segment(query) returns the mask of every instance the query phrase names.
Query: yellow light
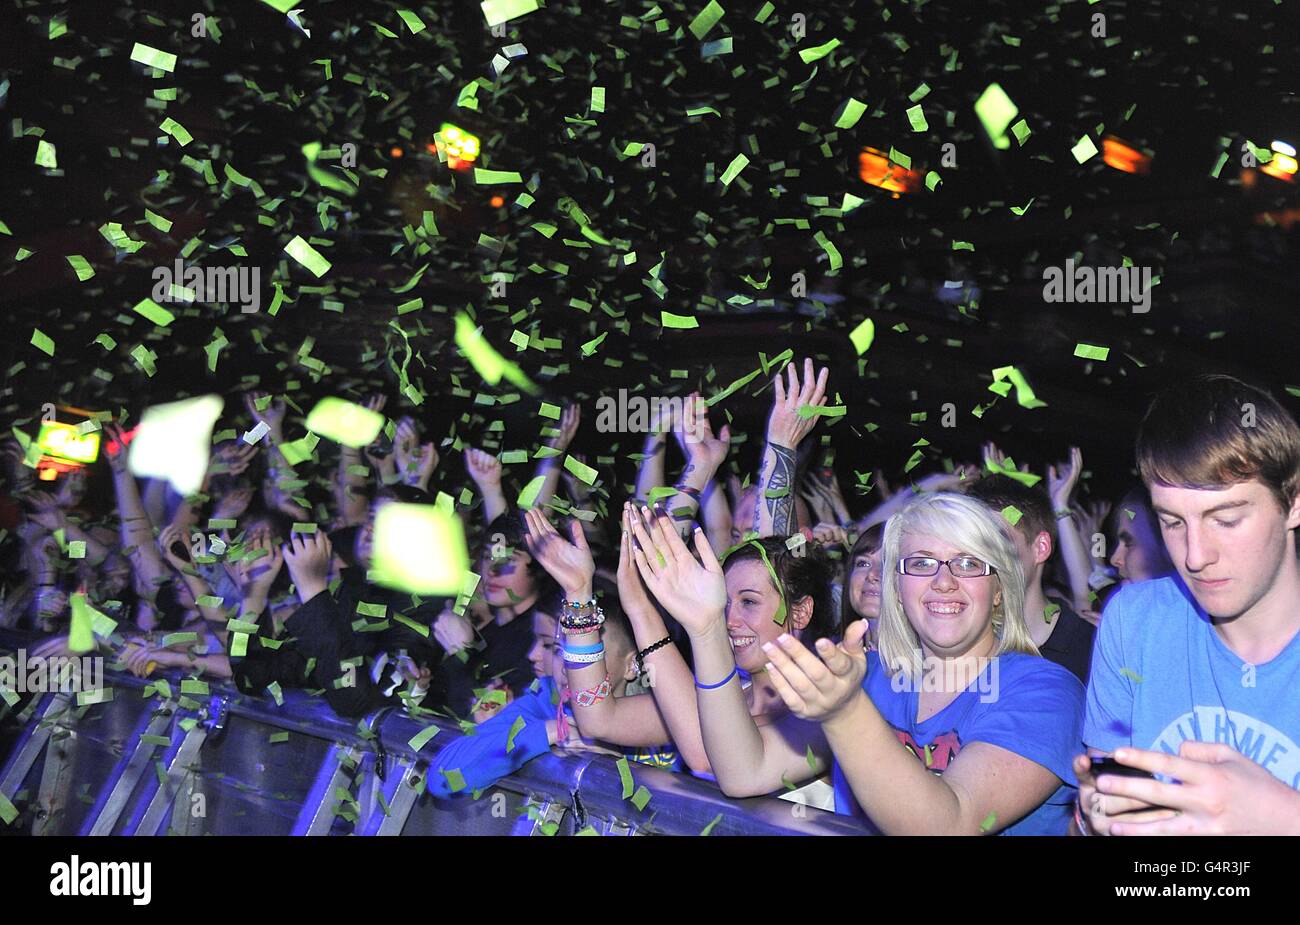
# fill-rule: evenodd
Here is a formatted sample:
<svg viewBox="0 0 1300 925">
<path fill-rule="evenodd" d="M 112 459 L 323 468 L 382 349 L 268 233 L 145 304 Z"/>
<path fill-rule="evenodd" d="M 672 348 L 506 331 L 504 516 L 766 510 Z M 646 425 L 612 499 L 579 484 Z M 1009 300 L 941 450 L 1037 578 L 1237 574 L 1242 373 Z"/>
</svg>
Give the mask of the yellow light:
<svg viewBox="0 0 1300 925">
<path fill-rule="evenodd" d="M 451 123 L 443 123 L 435 135 L 435 144 L 445 152 L 448 166 L 457 170 L 465 170 L 476 160 L 480 152 L 480 141 L 478 137 Z"/>
<path fill-rule="evenodd" d="M 1273 158 L 1268 163 L 1259 165 L 1260 171 L 1283 181 L 1294 183 L 1297 172 L 1300 167 L 1295 157 L 1284 153 L 1275 152 Z"/>
<path fill-rule="evenodd" d="M 92 463 L 97 459 L 100 443 L 100 432 L 80 434 L 74 425 L 55 421 L 43 421 L 37 440 L 38 445 L 45 454 L 56 459 L 82 463 Z"/>
</svg>

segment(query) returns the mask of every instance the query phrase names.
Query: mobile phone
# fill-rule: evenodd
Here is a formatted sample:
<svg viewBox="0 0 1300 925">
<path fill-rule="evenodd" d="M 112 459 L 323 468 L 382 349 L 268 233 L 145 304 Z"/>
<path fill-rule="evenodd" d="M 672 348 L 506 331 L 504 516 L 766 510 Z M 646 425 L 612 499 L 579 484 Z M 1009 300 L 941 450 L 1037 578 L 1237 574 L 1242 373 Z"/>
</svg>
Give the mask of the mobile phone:
<svg viewBox="0 0 1300 925">
<path fill-rule="evenodd" d="M 1091 774 L 1095 778 L 1103 774 L 1111 774 L 1128 777 L 1155 779 L 1153 774 L 1144 770 L 1119 763 L 1113 757 L 1091 757 Z"/>
</svg>

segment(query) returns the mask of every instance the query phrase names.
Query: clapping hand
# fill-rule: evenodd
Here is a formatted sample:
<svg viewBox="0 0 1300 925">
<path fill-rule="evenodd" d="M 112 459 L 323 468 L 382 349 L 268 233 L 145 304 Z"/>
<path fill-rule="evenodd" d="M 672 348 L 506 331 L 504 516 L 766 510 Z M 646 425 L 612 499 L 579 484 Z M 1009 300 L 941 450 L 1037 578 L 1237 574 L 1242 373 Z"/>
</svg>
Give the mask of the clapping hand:
<svg viewBox="0 0 1300 925">
<path fill-rule="evenodd" d="M 770 661 L 768 676 L 791 712 L 805 720 L 823 722 L 835 719 L 862 691 L 861 684 L 866 672 L 867 661 L 865 643 L 868 628 L 865 619 L 851 623 L 843 641 L 837 645 L 824 638 L 815 642 L 816 655 L 797 639 L 787 633 L 763 648 Z"/>
<path fill-rule="evenodd" d="M 632 551 L 639 572 L 647 587 L 664 608 L 693 635 L 705 632 L 721 619 L 727 600 L 726 585 L 721 565 L 702 530 L 696 526 L 694 540 L 700 560 L 694 559 L 666 513 L 652 516 L 649 508 L 643 508 L 630 517 L 633 543 Z"/>
<path fill-rule="evenodd" d="M 595 570 L 594 560 L 581 524 L 575 517 L 570 523 L 571 542 L 559 533 L 540 510 L 533 508 L 524 512 L 527 529 L 526 540 L 529 551 L 533 556 L 571 598 L 589 594 Z"/>
</svg>

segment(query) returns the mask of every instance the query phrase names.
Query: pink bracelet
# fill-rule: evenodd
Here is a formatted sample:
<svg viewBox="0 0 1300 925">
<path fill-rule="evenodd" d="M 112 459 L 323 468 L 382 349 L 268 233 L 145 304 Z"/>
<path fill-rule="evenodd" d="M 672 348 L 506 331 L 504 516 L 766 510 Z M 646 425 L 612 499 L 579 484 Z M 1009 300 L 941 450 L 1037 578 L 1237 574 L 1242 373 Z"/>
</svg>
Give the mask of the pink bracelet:
<svg viewBox="0 0 1300 925">
<path fill-rule="evenodd" d="M 599 685 L 576 692 L 571 694 L 570 700 L 579 706 L 590 707 L 604 700 L 609 694 L 611 690 L 611 682 L 608 673 Z"/>
</svg>

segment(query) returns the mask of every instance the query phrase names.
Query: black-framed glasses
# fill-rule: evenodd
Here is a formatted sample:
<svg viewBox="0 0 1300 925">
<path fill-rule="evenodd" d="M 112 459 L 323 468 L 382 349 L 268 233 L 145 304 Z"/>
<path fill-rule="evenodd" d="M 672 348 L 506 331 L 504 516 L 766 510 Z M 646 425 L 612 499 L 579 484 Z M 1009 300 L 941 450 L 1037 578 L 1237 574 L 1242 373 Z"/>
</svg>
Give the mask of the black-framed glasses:
<svg viewBox="0 0 1300 925">
<path fill-rule="evenodd" d="M 946 565 L 953 576 L 957 578 L 967 578 L 984 577 L 996 573 L 996 569 L 985 561 L 974 556 L 965 555 L 943 560 L 930 556 L 911 556 L 900 559 L 898 571 L 902 574 L 917 577 L 932 577 L 938 574 L 941 567 Z"/>
</svg>

